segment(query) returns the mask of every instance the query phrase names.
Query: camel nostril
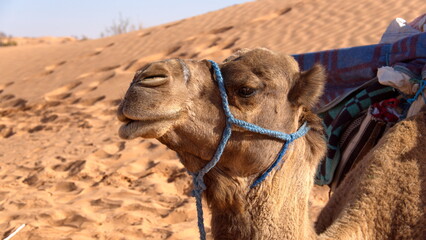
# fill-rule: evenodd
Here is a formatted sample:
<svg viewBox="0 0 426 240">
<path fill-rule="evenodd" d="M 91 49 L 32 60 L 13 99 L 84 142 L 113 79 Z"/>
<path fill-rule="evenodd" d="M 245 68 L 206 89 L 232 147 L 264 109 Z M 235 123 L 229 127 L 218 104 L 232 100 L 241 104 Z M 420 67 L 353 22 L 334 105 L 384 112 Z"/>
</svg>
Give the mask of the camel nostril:
<svg viewBox="0 0 426 240">
<path fill-rule="evenodd" d="M 153 75 L 151 76 L 147 76 L 140 79 L 140 81 L 138 81 L 138 84 L 144 87 L 157 87 L 162 85 L 168 82 L 169 80 L 168 76 L 164 75 Z"/>
</svg>

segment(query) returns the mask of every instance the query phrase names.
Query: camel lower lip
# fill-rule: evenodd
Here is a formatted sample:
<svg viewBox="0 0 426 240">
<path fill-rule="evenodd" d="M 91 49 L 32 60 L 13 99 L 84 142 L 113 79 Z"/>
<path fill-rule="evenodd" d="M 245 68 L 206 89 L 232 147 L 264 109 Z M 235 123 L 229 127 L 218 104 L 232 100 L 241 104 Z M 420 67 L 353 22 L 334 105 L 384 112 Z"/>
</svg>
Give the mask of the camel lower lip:
<svg viewBox="0 0 426 240">
<path fill-rule="evenodd" d="M 128 139 L 132 139 L 138 136 L 135 135 L 142 126 L 143 128 L 144 122 L 140 120 L 129 120 L 123 124 L 122 125 L 119 130 L 119 135 L 121 138 Z"/>
</svg>

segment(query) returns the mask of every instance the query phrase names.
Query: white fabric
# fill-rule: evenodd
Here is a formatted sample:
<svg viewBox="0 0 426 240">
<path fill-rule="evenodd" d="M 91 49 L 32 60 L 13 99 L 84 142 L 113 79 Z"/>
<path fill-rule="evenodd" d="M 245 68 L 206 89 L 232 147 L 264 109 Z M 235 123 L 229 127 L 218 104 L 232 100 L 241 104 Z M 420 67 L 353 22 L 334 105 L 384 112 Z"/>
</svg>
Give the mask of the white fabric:
<svg viewBox="0 0 426 240">
<path fill-rule="evenodd" d="M 377 77 L 378 77 L 378 81 L 383 85 L 390 86 L 399 90 L 407 95 L 414 94 L 418 88 L 418 85 L 416 89 L 410 81 L 409 82 L 410 78 L 407 74 L 395 70 L 391 67 L 386 66 L 384 67 L 378 68 Z"/>
</svg>

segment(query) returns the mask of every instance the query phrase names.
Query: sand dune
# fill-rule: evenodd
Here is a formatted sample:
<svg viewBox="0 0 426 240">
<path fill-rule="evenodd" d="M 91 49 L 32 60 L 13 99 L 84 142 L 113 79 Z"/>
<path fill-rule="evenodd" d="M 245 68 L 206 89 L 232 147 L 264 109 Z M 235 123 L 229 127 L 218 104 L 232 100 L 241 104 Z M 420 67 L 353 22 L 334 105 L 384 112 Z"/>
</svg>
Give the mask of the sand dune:
<svg viewBox="0 0 426 240">
<path fill-rule="evenodd" d="M 77 39 L 73 37 L 39 37 L 35 38 L 25 37 L 2 37 L 4 38 L 0 38 L 0 44 L 7 45 L 16 45 L 20 46 L 29 45 L 52 44 L 65 43 L 76 41 L 77 41 Z"/>
<path fill-rule="evenodd" d="M 174 153 L 154 140 L 136 140 L 125 142 L 117 136 L 119 124 L 115 117 L 116 108 L 136 70 L 148 62 L 172 57 L 222 60 L 237 49 L 261 46 L 288 53 L 297 53 L 377 43 L 389 22 L 396 16 L 411 20 L 426 11 L 426 7 L 422 0 L 398 1 L 373 1 L 367 0 L 351 1 L 337 0 L 333 1 L 319 0 L 293 1 L 264 0 L 250 2 L 175 22 L 121 35 L 93 40 L 26 44 L 0 49 L 0 238 L 4 238 L 22 224 L 28 224 L 12 239 L 198 239 L 194 201 L 189 195 L 191 188 L 191 181 Z M 312 199 L 312 207 L 314 216 L 327 200 L 327 188 L 315 188 Z"/>
</svg>

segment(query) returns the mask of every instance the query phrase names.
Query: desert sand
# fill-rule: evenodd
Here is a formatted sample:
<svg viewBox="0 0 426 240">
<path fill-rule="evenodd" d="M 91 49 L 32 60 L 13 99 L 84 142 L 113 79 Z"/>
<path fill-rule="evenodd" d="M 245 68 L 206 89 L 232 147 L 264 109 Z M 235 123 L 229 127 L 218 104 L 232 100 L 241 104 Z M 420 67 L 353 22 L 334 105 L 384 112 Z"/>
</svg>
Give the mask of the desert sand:
<svg viewBox="0 0 426 240">
<path fill-rule="evenodd" d="M 27 224 L 13 239 L 69 240 L 74 239 L 198 239 L 194 199 L 190 197 L 191 181 L 174 153 L 155 140 L 138 139 L 124 142 L 118 136 L 119 123 L 115 115 L 116 109 L 136 70 L 148 62 L 169 58 L 186 58 L 222 60 L 240 48 L 266 47 L 273 50 L 291 54 L 377 43 L 390 21 L 399 16 L 409 21 L 426 12 L 424 0 L 394 0 L 384 1 L 362 0 L 355 1 L 339 0 L 309 0 L 301 1 L 261 0 L 238 5 L 163 25 L 102 39 L 73 41 L 33 41 L 29 44 L 0 48 L 0 239 L 5 238 L 22 224 Z M 312 219 L 328 199 L 327 187 L 317 187 L 312 194 Z"/>
<path fill-rule="evenodd" d="M 29 45 L 50 44 L 64 43 L 76 41 L 78 40 L 74 37 L 39 37 L 35 38 L 23 37 L 4 37 L 0 39 L 0 45 L 10 45 L 12 42 L 12 45 L 17 45 L 21 46 L 25 45 Z"/>
</svg>

